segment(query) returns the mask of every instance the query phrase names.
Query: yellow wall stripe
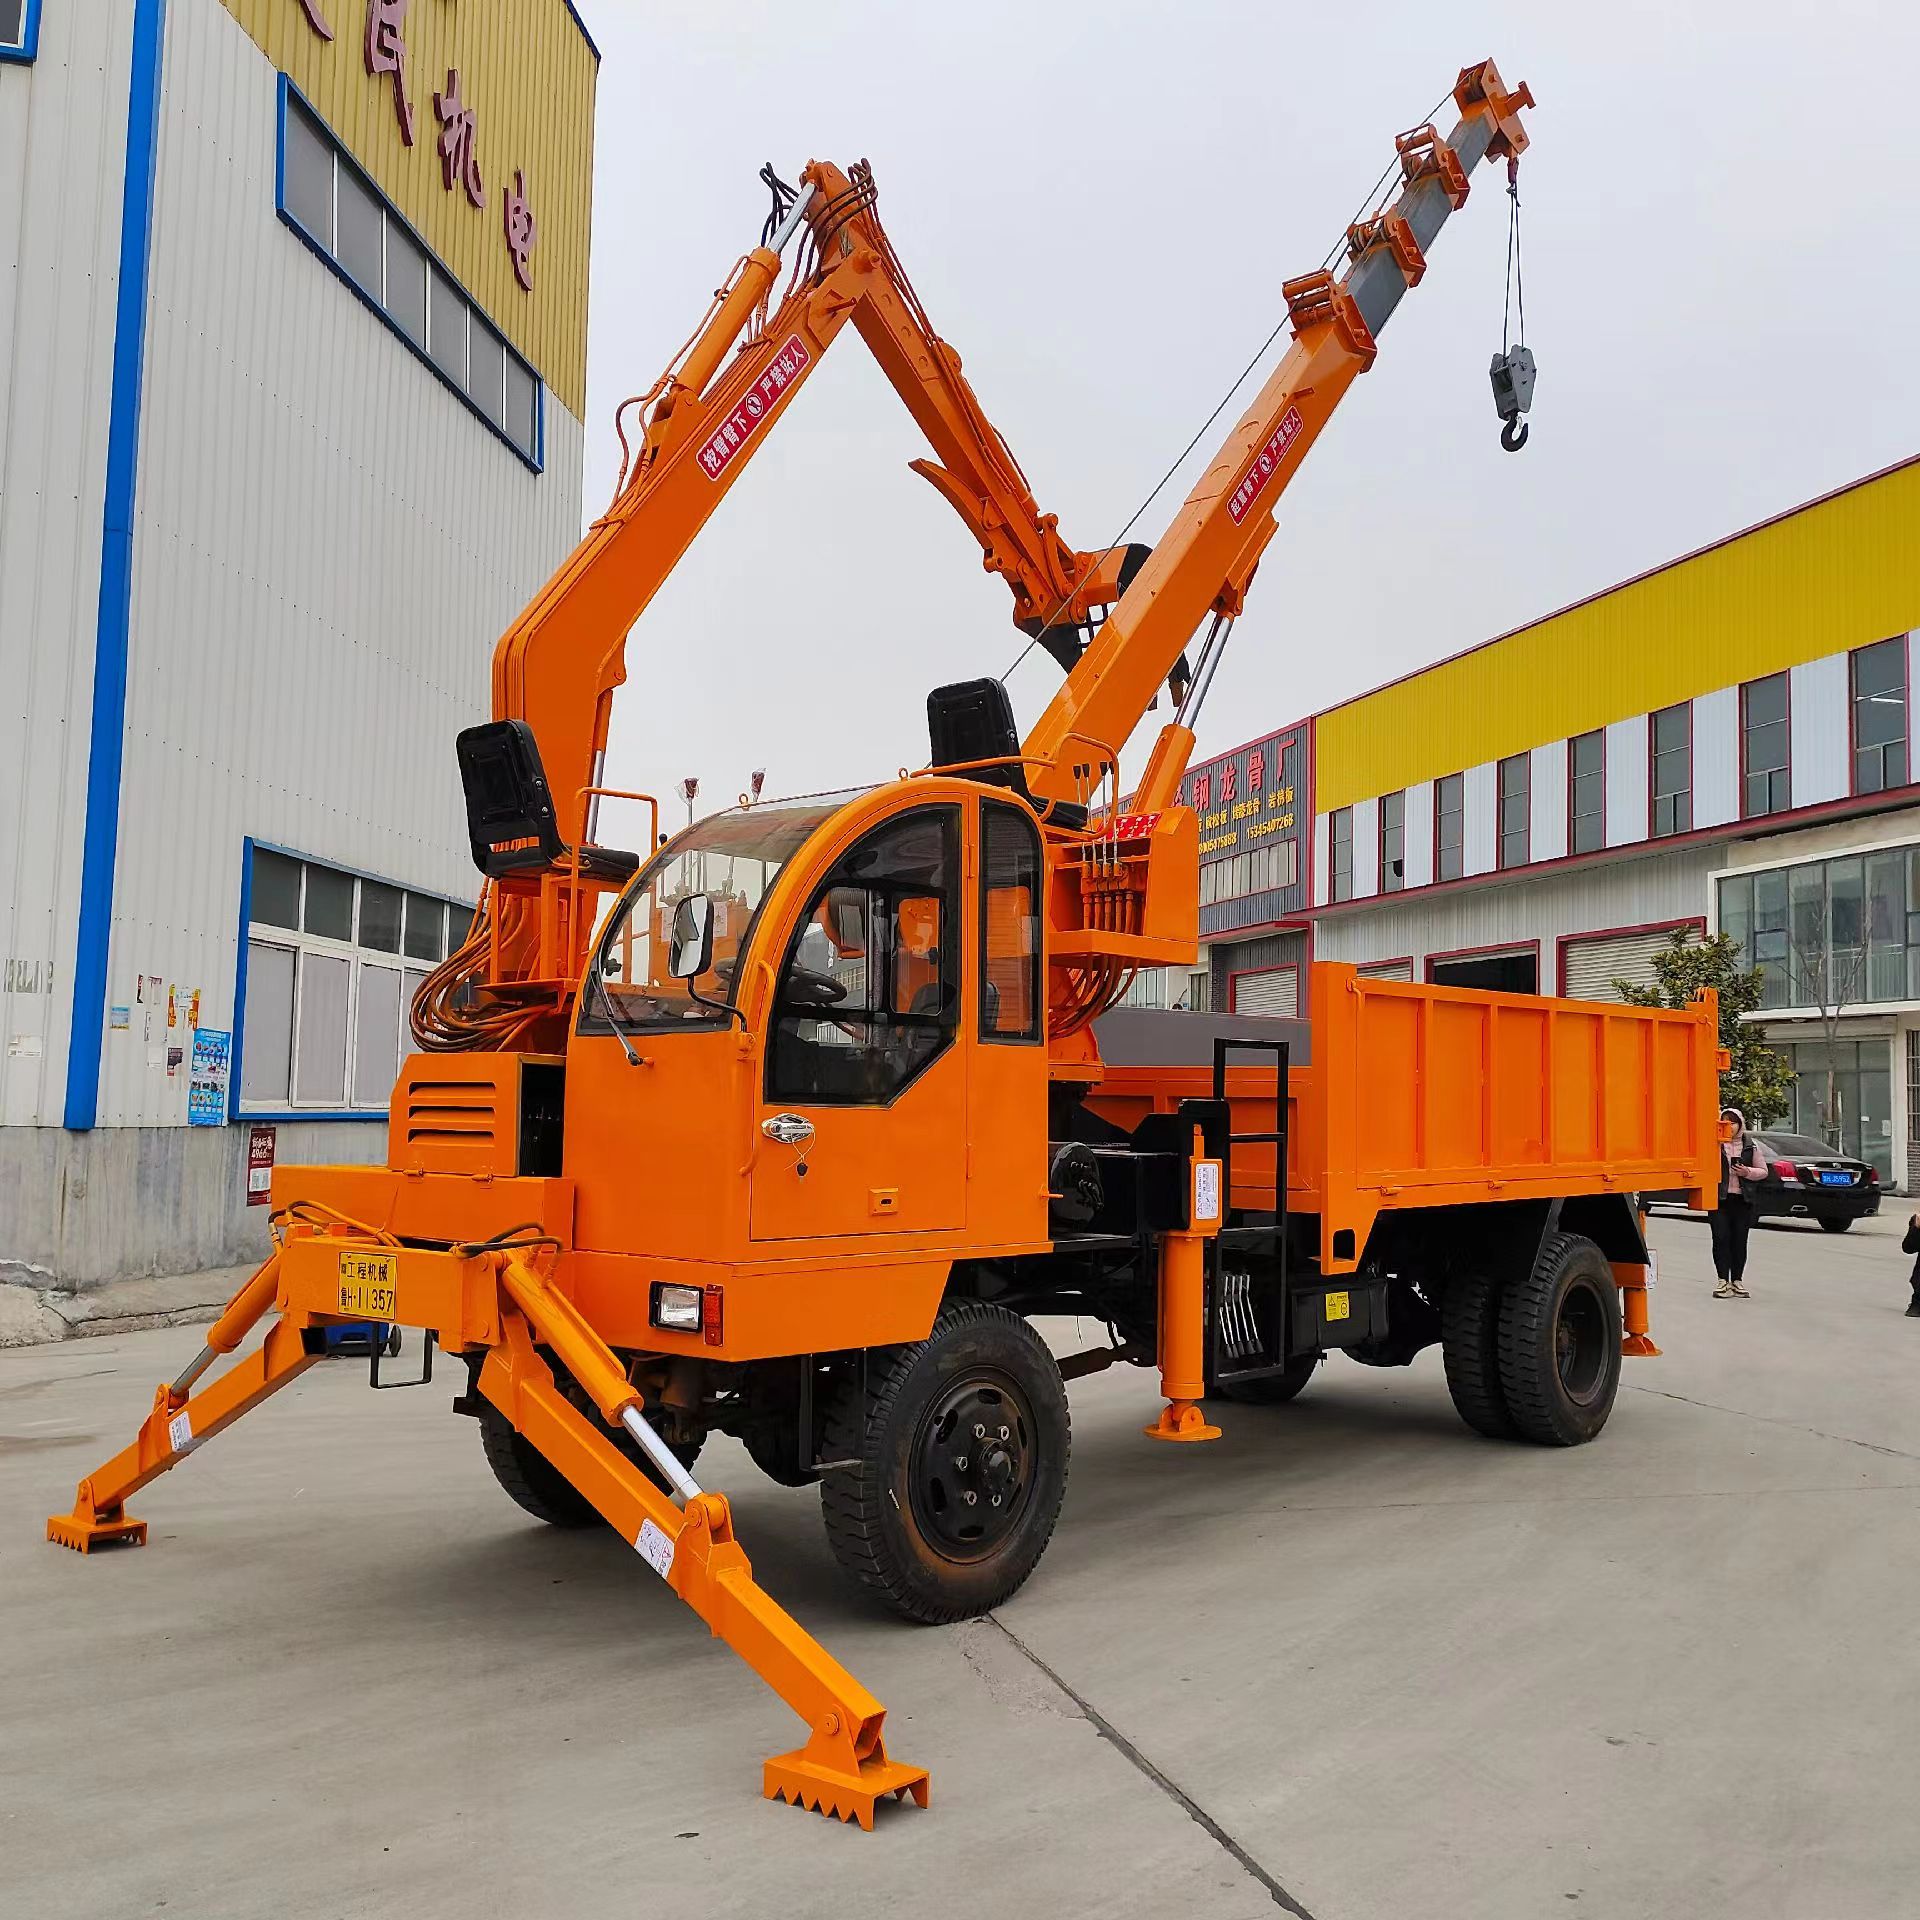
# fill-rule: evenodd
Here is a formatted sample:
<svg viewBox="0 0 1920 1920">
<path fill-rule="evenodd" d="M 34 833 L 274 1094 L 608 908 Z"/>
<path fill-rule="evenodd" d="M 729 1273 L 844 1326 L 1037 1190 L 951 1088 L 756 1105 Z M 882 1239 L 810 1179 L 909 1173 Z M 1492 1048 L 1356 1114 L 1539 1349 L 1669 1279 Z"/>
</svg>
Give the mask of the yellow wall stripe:
<svg viewBox="0 0 1920 1920">
<path fill-rule="evenodd" d="M 1316 811 L 1325 812 L 1829 654 L 1920 627 L 1920 459 L 1916 459 L 1424 671 L 1323 713 L 1316 722 Z"/>
<path fill-rule="evenodd" d="M 312 0 L 312 9 L 333 31 L 329 42 L 309 25 L 307 0 L 223 0 L 268 59 L 287 76 L 442 262 L 577 418 L 584 414 L 586 335 L 596 58 L 563 0 L 488 0 L 487 4 L 408 0 L 401 17 L 416 144 L 402 143 L 391 78 L 366 72 L 367 0 Z M 459 70 L 461 101 L 474 109 L 486 205 L 477 210 L 460 189 L 443 186 L 433 95 L 445 88 L 449 67 Z M 529 293 L 518 284 L 503 229 L 502 199 L 518 169 L 523 169 L 537 226 Z"/>
</svg>

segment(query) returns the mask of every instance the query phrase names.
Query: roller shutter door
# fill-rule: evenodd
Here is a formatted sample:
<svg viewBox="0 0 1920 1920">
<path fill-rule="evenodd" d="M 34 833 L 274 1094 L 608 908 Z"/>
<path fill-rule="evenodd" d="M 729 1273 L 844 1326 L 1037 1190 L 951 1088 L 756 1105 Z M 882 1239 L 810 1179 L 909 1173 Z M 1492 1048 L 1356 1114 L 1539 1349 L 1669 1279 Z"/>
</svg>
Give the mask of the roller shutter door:
<svg viewBox="0 0 1920 1920">
<path fill-rule="evenodd" d="M 1291 965 L 1258 971 L 1241 973 L 1232 980 L 1232 1012 L 1290 1018 L 1298 1016 L 1298 970 Z"/>
<path fill-rule="evenodd" d="M 1357 974 L 1364 978 L 1409 982 L 1413 979 L 1411 958 L 1403 959 L 1361 964 L 1356 967 Z"/>
<path fill-rule="evenodd" d="M 1619 998 L 1612 983 L 1617 977 L 1636 985 L 1652 986 L 1656 983 L 1652 963 L 1654 956 L 1669 944 L 1670 932 L 1664 931 L 1598 935 L 1568 941 L 1563 948 L 1564 990 L 1566 997 L 1616 1002 Z"/>
</svg>

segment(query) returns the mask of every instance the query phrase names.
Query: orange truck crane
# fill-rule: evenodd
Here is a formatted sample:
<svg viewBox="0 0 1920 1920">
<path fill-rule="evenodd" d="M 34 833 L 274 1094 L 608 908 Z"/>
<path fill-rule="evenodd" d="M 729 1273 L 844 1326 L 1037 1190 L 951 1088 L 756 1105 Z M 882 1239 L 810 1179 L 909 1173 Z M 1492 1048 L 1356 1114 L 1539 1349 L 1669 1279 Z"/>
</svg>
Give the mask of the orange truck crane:
<svg viewBox="0 0 1920 1920">
<path fill-rule="evenodd" d="M 606 1522 L 801 1715 L 806 1743 L 764 1764 L 764 1792 L 870 1825 L 880 1797 L 927 1799 L 928 1774 L 887 1754 L 881 1705 L 756 1584 L 724 1498 L 692 1474 L 707 1434 L 730 1433 L 776 1482 L 819 1485 L 832 1550 L 857 1582 L 907 1619 L 950 1622 L 1001 1603 L 1035 1570 L 1061 1510 L 1069 1462 L 1065 1381 L 1121 1361 L 1159 1369 L 1158 1441 L 1208 1441 L 1208 1401 L 1287 1401 L 1330 1352 L 1395 1366 L 1437 1342 L 1457 1409 L 1480 1432 L 1560 1446 L 1592 1439 L 1609 1417 L 1623 1353 L 1651 1353 L 1639 1191 L 1714 1183 L 1717 1039 L 1711 999 L 1670 1012 L 1361 980 L 1348 966 L 1315 967 L 1307 1023 L 1154 1013 L 1114 1006 L 1135 967 L 1192 962 L 1197 950 L 1197 823 L 1177 798 L 1200 706 L 1286 489 L 1484 161 L 1519 155 L 1530 98 L 1483 62 L 1458 76 L 1456 126 L 1402 135 L 1392 200 L 1348 231 L 1345 266 L 1287 284 L 1293 342 L 1150 555 L 1079 554 L 1061 543 L 912 303 L 873 216 L 871 178 L 811 167 L 674 375 L 654 391 L 620 496 L 495 655 L 495 720 L 459 740 L 474 848 L 488 884 L 473 936 L 422 991 L 382 1166 L 275 1169 L 276 1245 L 123 1453 L 88 1477 L 48 1534 L 74 1548 L 145 1537 L 130 1496 L 320 1358 L 328 1324 L 369 1318 L 413 1327 L 461 1362 L 487 1462 L 515 1501 L 557 1526 Z M 846 317 L 894 370 L 941 458 L 937 479 L 1014 589 L 1019 615 L 1069 670 L 1024 740 L 998 680 L 935 689 L 928 766 L 877 788 L 728 809 L 634 860 L 590 843 L 591 803 L 627 626 Z M 1178 702 L 1122 811 L 1119 750 L 1170 676 Z M 1058 1361 L 1032 1321 L 1072 1313 L 1105 1325 L 1110 1342 Z M 766 314 L 784 241 L 804 233 L 791 290 Z M 201 1384 L 269 1313 L 264 1341 Z M 1180 661 L 1207 623 L 1190 680 Z"/>
</svg>

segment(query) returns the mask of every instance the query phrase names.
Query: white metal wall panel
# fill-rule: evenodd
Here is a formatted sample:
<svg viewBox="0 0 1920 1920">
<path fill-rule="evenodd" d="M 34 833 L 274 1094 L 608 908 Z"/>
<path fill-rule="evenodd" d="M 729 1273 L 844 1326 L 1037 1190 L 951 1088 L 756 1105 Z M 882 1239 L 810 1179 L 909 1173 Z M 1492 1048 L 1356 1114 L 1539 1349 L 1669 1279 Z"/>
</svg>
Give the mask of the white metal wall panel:
<svg viewBox="0 0 1920 1920">
<path fill-rule="evenodd" d="M 1663 931 L 1610 934 L 1567 940 L 1561 951 L 1565 996 L 1573 998 L 1614 1001 L 1620 998 L 1612 983 L 1619 978 L 1641 987 L 1657 984 L 1652 959 L 1670 943 L 1671 934 Z"/>
<path fill-rule="evenodd" d="M 1314 905 L 1325 905 L 1329 899 L 1330 873 L 1329 848 L 1330 835 L 1329 816 L 1323 812 L 1314 817 L 1312 852 L 1312 878 L 1311 899 Z"/>
<path fill-rule="evenodd" d="M 1739 751 L 1739 696 L 1737 687 L 1728 687 L 1694 698 L 1692 717 L 1692 822 L 1695 829 L 1727 824 L 1740 818 Z"/>
<path fill-rule="evenodd" d="M 1791 804 L 1797 808 L 1846 796 L 1851 790 L 1849 696 L 1850 655 L 1838 652 L 1790 669 Z"/>
<path fill-rule="evenodd" d="M 1529 850 L 1530 860 L 1536 862 L 1564 857 L 1568 850 L 1568 743 L 1563 739 L 1531 750 Z"/>
<path fill-rule="evenodd" d="M 275 215 L 275 71 L 218 0 L 173 0 L 167 18 L 130 649 L 126 739 L 109 998 L 125 1003 L 140 972 L 202 990 L 204 1025 L 230 1025 L 243 836 L 249 835 L 411 885 L 471 898 L 475 890 L 452 751 L 454 731 L 487 713 L 490 652 L 497 637 L 580 533 L 582 427 L 547 393 L 545 473 L 532 474 Z M 155 1071 L 135 1035 L 107 1033 L 102 1078 L 103 1124 L 168 1123 L 184 1119 L 186 1079 Z"/>
<path fill-rule="evenodd" d="M 1351 811 L 1352 839 L 1353 898 L 1367 898 L 1378 892 L 1378 803 L 1374 800 L 1354 802 Z"/>
<path fill-rule="evenodd" d="M 1488 761 L 1465 771 L 1463 778 L 1463 873 L 1468 876 L 1492 872 L 1497 864 L 1497 764 Z"/>
<path fill-rule="evenodd" d="M 1434 804 L 1434 787 L 1430 780 L 1406 789 L 1405 816 L 1404 881 L 1408 888 L 1428 885 L 1433 878 Z"/>
<path fill-rule="evenodd" d="M 36 62 L 0 65 L 0 687 L 0 950 L 7 972 L 0 990 L 0 1125 L 58 1125 L 63 1109 L 91 711 L 133 15 L 125 0 L 72 0 L 43 7 Z"/>
<path fill-rule="evenodd" d="M 1299 1009 L 1299 973 L 1295 966 L 1282 966 L 1264 970 L 1238 973 L 1232 976 L 1232 1012 L 1290 1018 L 1297 1017 Z"/>
<path fill-rule="evenodd" d="M 1314 958 L 1362 963 L 1412 956 L 1414 977 L 1422 979 L 1429 954 L 1539 942 L 1541 987 L 1552 991 L 1558 937 L 1705 916 L 1710 912 L 1712 876 L 1724 859 L 1726 849 L 1706 846 L 1631 857 L 1476 887 L 1400 897 L 1351 913 L 1331 915 L 1315 920 Z"/>
<path fill-rule="evenodd" d="M 1605 839 L 1608 847 L 1626 845 L 1645 840 L 1648 833 L 1648 723 L 1644 714 L 1610 724 L 1605 731 Z"/>
</svg>

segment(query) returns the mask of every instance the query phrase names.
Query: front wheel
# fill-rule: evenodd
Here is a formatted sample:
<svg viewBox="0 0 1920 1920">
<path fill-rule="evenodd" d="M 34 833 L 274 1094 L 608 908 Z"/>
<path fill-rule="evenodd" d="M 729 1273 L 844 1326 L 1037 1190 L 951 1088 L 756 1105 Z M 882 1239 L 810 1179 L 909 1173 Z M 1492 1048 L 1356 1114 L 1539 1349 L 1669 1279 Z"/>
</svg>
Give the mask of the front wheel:
<svg viewBox="0 0 1920 1920">
<path fill-rule="evenodd" d="M 1840 1233 L 1848 1231 L 1854 1222 L 1851 1217 L 1842 1217 L 1820 1216 L 1819 1221 L 1820 1228 L 1831 1233 Z"/>
<path fill-rule="evenodd" d="M 1031 1575 L 1051 1537 L 1064 1496 L 1071 1438 L 1064 1386 L 1053 1355 L 1025 1321 L 1002 1307 L 961 1299 L 944 1306 L 926 1340 L 869 1354 L 862 1376 L 843 1387 L 827 1413 L 827 1456 L 857 1463 L 823 1474 L 822 1514 L 830 1544 L 842 1567 L 894 1611 L 916 1622 L 943 1623 L 979 1615 L 1007 1599 Z"/>
</svg>

